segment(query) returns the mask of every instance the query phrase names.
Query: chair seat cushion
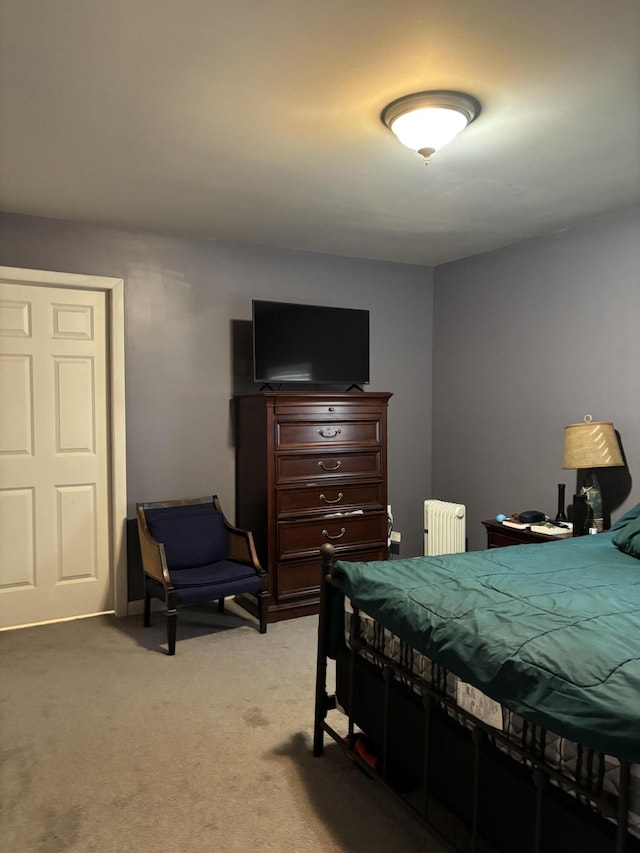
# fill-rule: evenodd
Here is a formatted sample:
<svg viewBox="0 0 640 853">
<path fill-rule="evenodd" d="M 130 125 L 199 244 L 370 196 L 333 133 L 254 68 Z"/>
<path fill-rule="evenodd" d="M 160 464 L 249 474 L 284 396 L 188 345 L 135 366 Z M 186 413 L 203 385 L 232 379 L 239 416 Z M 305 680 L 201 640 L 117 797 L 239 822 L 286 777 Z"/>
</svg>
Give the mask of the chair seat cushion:
<svg viewBox="0 0 640 853">
<path fill-rule="evenodd" d="M 171 576 L 176 596 L 176 604 L 185 605 L 216 600 L 243 593 L 258 594 L 262 589 L 262 580 L 251 567 L 225 559 L 214 564 L 194 569 L 186 569 L 173 572 Z M 147 575 L 145 583 L 147 593 L 164 601 L 167 595 L 164 585 Z"/>
<path fill-rule="evenodd" d="M 256 577 L 256 573 L 253 567 L 230 560 L 221 560 L 210 564 L 192 568 L 176 570 L 170 570 L 171 579 L 175 589 L 184 589 L 230 583 Z"/>
</svg>

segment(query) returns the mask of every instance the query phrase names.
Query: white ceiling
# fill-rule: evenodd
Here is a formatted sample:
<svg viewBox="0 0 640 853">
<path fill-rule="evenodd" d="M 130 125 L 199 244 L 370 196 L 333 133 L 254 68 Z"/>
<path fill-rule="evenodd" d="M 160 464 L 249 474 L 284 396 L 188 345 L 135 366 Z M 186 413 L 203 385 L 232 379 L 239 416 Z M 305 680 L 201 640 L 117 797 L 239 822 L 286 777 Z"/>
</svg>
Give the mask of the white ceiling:
<svg viewBox="0 0 640 853">
<path fill-rule="evenodd" d="M 640 201 L 640 2 L 636 0 L 349 0 L 0 0 L 0 207 L 8 211 L 358 257 L 433 265 L 558 230 Z M 384 105 L 402 95 L 431 88 L 466 91 L 482 102 L 481 116 L 425 167 L 418 155 L 401 146 L 379 118 Z"/>
</svg>

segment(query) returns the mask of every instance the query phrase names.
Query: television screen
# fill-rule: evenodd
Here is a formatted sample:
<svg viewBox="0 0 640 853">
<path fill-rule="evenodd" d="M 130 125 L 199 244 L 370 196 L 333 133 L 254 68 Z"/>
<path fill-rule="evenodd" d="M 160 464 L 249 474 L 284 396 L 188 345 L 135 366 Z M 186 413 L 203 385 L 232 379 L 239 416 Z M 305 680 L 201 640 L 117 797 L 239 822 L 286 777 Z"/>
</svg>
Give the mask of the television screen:
<svg viewBox="0 0 640 853">
<path fill-rule="evenodd" d="M 254 381 L 268 384 L 301 383 L 364 385 L 369 383 L 369 311 L 365 310 L 258 300 L 253 300 L 253 341 Z"/>
</svg>

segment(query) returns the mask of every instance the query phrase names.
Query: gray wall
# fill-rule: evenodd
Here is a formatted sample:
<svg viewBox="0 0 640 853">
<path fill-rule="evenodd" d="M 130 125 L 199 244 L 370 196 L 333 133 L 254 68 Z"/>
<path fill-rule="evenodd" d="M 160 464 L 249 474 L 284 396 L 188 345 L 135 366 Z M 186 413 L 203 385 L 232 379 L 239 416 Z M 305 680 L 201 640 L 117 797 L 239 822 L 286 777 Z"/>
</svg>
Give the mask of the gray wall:
<svg viewBox="0 0 640 853">
<path fill-rule="evenodd" d="M 613 516 L 640 500 L 629 479 L 640 466 L 640 281 L 640 212 L 635 210 L 502 250 L 431 269 L 128 232 L 0 213 L 0 264 L 123 277 L 125 281 L 128 493 L 130 514 L 136 501 L 217 491 L 231 516 L 234 504 L 234 452 L 229 403 L 233 391 L 247 388 L 234 371 L 234 331 L 247 326 L 253 297 L 305 301 L 370 309 L 372 329 L 372 389 L 393 391 L 389 414 L 389 483 L 396 528 L 402 532 L 401 556 L 420 554 L 422 547 L 422 499 L 432 497 L 464 502 L 468 508 L 469 548 L 485 547 L 481 519 L 534 507 L 555 515 L 558 482 L 566 482 L 568 498 L 575 491 L 576 473 L 561 470 L 563 426 L 588 414 L 615 422 L 628 463 L 628 471 L 602 469 L 600 479 Z"/>
<path fill-rule="evenodd" d="M 422 546 L 421 504 L 431 485 L 431 438 L 432 269 L 190 239 L 127 232 L 32 217 L 0 214 L 0 265 L 122 277 L 125 282 L 128 502 L 130 518 L 136 502 L 217 492 L 229 517 L 234 518 L 234 452 L 229 400 L 234 390 L 248 390 L 235 366 L 248 358 L 234 358 L 235 331 L 244 335 L 251 316 L 251 298 L 265 298 L 363 308 L 371 311 L 371 390 L 393 391 L 389 412 L 389 495 L 398 529 L 403 533 L 401 555 L 420 554 Z"/>
<path fill-rule="evenodd" d="M 640 492 L 631 482 L 640 468 L 640 210 L 633 210 L 513 247 L 437 267 L 434 280 L 433 496 L 467 504 L 469 549 L 485 548 L 486 537 L 480 520 L 527 509 L 540 509 L 555 516 L 558 483 L 565 483 L 568 503 L 576 489 L 577 473 L 561 469 L 564 424 L 579 422 L 587 412 L 597 420 L 614 421 L 629 469 L 599 469 L 603 497 L 614 519 L 640 500 Z"/>
</svg>

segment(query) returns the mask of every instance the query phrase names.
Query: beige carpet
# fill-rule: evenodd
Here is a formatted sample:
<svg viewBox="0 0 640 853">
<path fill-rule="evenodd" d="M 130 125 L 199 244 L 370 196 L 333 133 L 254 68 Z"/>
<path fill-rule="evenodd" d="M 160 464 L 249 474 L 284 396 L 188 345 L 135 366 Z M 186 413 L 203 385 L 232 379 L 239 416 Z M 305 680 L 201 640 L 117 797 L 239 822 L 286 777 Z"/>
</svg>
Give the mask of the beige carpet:
<svg viewBox="0 0 640 853">
<path fill-rule="evenodd" d="M 166 656 L 164 615 L 155 613 L 152 629 L 141 628 L 142 617 L 100 617 L 1 633 L 0 742 L 0 802 L 1 848 L 6 853 L 62 853 L 83 851 L 221 851 L 278 851 L 368 853 L 441 853 L 445 849 L 399 804 L 360 771 L 331 741 L 321 759 L 311 754 L 317 619 L 309 617 L 270 625 L 266 635 L 259 635 L 254 622 L 232 604 L 225 615 L 217 615 L 215 605 L 185 609 L 179 613 L 177 652 L 174 658 Z"/>
</svg>

